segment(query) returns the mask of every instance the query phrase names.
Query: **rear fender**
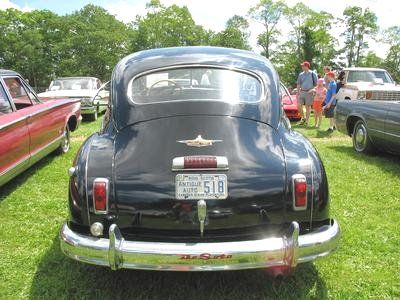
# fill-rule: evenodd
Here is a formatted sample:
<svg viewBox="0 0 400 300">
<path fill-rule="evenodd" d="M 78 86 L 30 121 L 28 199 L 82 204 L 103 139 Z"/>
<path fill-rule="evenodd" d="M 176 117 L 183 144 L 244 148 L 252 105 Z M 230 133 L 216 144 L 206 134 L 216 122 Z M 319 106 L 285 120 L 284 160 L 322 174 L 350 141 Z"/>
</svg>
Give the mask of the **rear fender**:
<svg viewBox="0 0 400 300">
<path fill-rule="evenodd" d="M 284 148 L 286 168 L 287 172 L 286 212 L 288 221 L 292 221 L 297 220 L 303 222 L 309 222 L 312 229 L 312 223 L 315 219 L 320 220 L 324 220 L 328 218 L 328 205 L 329 201 L 328 190 L 328 186 L 325 171 L 322 163 L 318 154 L 310 142 L 300 134 L 293 131 L 288 133 L 286 130 L 282 132 L 283 139 L 282 143 Z M 308 199 L 306 211 L 293 211 L 293 199 L 292 176 L 295 174 L 301 174 L 305 175 L 307 181 L 308 191 L 307 197 Z"/>
</svg>

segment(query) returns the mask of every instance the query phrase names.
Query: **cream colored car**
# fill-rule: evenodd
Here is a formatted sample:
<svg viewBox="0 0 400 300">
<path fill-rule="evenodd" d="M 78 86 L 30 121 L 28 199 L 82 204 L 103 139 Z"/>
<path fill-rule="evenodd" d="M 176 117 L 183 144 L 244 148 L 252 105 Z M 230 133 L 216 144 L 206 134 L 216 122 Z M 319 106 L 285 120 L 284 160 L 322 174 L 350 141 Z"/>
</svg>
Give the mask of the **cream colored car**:
<svg viewBox="0 0 400 300">
<path fill-rule="evenodd" d="M 393 101 L 400 100 L 400 86 L 397 85 L 387 71 L 383 69 L 373 68 L 361 68 L 356 67 L 352 68 L 348 68 L 344 69 L 345 75 L 345 85 L 338 91 L 337 100 L 353 100 L 357 99 L 374 100 L 384 100 Z"/>
</svg>

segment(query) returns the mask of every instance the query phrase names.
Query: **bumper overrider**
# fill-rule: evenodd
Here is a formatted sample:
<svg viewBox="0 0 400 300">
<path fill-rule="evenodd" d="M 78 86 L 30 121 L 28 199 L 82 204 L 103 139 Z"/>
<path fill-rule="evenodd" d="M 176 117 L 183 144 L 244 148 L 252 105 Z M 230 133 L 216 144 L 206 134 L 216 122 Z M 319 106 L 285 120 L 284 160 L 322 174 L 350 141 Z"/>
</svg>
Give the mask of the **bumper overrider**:
<svg viewBox="0 0 400 300">
<path fill-rule="evenodd" d="M 330 225 L 325 225 L 310 233 L 299 235 L 299 226 L 298 222 L 292 222 L 287 233 L 280 237 L 273 237 L 257 240 L 222 242 L 194 243 L 178 243 L 135 241 L 129 241 L 125 240 L 116 224 L 111 225 L 109 229 L 109 238 L 98 238 L 73 232 L 66 222 L 62 227 L 60 233 L 61 249 L 67 256 L 82 262 L 110 267 L 114 270 L 121 268 L 152 270 L 177 271 L 216 271 L 274 267 L 279 266 L 295 267 L 299 263 L 311 261 L 329 254 L 337 248 L 340 236 L 340 229 L 338 224 L 335 220 L 331 220 Z"/>
</svg>

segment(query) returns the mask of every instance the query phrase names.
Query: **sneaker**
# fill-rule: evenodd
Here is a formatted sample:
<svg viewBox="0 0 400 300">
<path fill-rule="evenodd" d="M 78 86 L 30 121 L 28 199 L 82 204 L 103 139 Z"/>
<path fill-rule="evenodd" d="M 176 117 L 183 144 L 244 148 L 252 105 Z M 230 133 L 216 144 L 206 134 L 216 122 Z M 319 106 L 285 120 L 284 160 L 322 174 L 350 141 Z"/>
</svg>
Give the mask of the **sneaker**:
<svg viewBox="0 0 400 300">
<path fill-rule="evenodd" d="M 306 121 L 304 120 L 306 119 L 302 119 L 299 123 L 299 125 L 304 125 Z"/>
<path fill-rule="evenodd" d="M 330 128 L 325 132 L 329 133 L 333 133 L 334 130 L 331 128 Z"/>
</svg>

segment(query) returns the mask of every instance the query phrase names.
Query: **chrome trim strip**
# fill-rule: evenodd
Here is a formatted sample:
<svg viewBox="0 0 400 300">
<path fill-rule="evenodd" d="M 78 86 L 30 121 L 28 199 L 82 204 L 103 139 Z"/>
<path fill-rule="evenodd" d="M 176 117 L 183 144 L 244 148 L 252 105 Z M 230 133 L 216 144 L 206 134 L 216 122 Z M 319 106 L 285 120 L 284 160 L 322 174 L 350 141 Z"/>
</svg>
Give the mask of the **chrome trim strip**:
<svg viewBox="0 0 400 300">
<path fill-rule="evenodd" d="M 63 136 L 58 137 L 58 138 L 36 150 L 34 151 L 36 152 L 31 153 L 26 157 L 24 159 L 17 162 L 2 172 L 0 173 L 0 177 L 1 177 L 5 175 L 13 169 L 17 167 L 21 164 L 25 163 L 26 161 L 31 159 L 36 160 L 36 156 L 40 154 L 42 152 L 46 150 L 50 147 L 54 145 L 56 143 L 60 141 Z M 32 163 L 29 163 L 27 167 L 28 168 L 36 162 Z"/>
<path fill-rule="evenodd" d="M 31 158 L 35 158 L 38 154 L 51 146 L 52 146 L 61 140 L 64 136 L 64 134 L 62 134 L 62 135 L 58 137 L 52 141 L 31 153 Z"/>
<path fill-rule="evenodd" d="M 26 157 L 21 160 L 18 161 L 11 166 L 7 168 L 7 169 L 0 173 L 0 177 L 4 176 L 5 175 L 9 172 L 15 168 L 16 168 L 20 165 L 24 163 L 28 160 L 30 159 L 30 155 L 27 155 Z"/>
<path fill-rule="evenodd" d="M 239 104 L 258 104 L 266 98 L 267 91 L 266 93 L 265 84 L 266 84 L 260 75 L 254 72 L 236 67 L 223 66 L 219 65 L 205 64 L 197 64 L 187 64 L 175 65 L 148 70 L 135 75 L 128 83 L 127 92 L 128 99 L 135 105 L 146 105 L 167 103 L 182 102 L 187 102 L 191 100 L 182 100 L 162 101 L 146 103 L 138 103 L 134 101 L 131 93 L 132 89 L 132 85 L 133 81 L 137 78 L 145 75 L 162 71 L 174 69 L 193 68 L 210 68 L 224 70 L 228 70 L 243 73 L 256 78 L 260 82 L 262 91 L 261 92 L 260 99 L 256 102 L 239 102 Z M 223 101 L 221 99 L 215 100 L 202 100 L 198 100 L 199 101 L 207 101 L 222 102 L 232 104 L 231 102 Z"/>
<path fill-rule="evenodd" d="M 1 125 L 0 126 L 0 131 L 1 131 L 10 127 L 22 121 L 28 120 L 27 119 L 31 116 L 23 116 L 21 117 L 16 119 L 8 123 Z"/>
<path fill-rule="evenodd" d="M 392 136 L 398 138 L 400 138 L 400 135 L 397 135 L 392 133 L 379 130 L 370 128 L 367 128 L 367 130 L 375 131 L 376 132 L 386 135 Z"/>
<path fill-rule="evenodd" d="M 0 131 L 9 127 L 19 122 L 36 116 L 37 115 L 47 111 L 49 111 L 55 108 L 57 108 L 61 106 L 69 105 L 71 103 L 69 102 L 65 102 L 63 103 L 56 103 L 53 105 L 49 107 L 43 108 L 32 113 L 28 115 L 26 115 L 14 120 L 11 122 L 6 124 L 0 125 Z M 37 105 L 42 103 L 38 103 L 31 106 Z M 79 101 L 74 101 L 74 103 L 77 102 Z"/>
<path fill-rule="evenodd" d="M 299 226 L 297 222 L 292 222 L 287 233 L 280 237 L 270 237 L 258 240 L 225 242 L 179 243 L 128 241 L 124 239 L 116 224 L 111 224 L 109 232 L 110 239 L 93 237 L 73 232 L 66 222 L 62 227 L 60 233 L 60 242 L 61 248 L 65 255 L 82 262 L 110 267 L 114 269 L 124 268 L 150 270 L 171 271 L 211 271 L 234 270 L 271 267 L 276 266 L 295 266 L 299 263 L 307 262 L 327 255 L 332 252 L 338 247 L 340 236 L 340 228 L 336 221 L 332 220 L 330 225 L 325 225 L 319 228 L 314 232 L 299 235 Z"/>
</svg>

